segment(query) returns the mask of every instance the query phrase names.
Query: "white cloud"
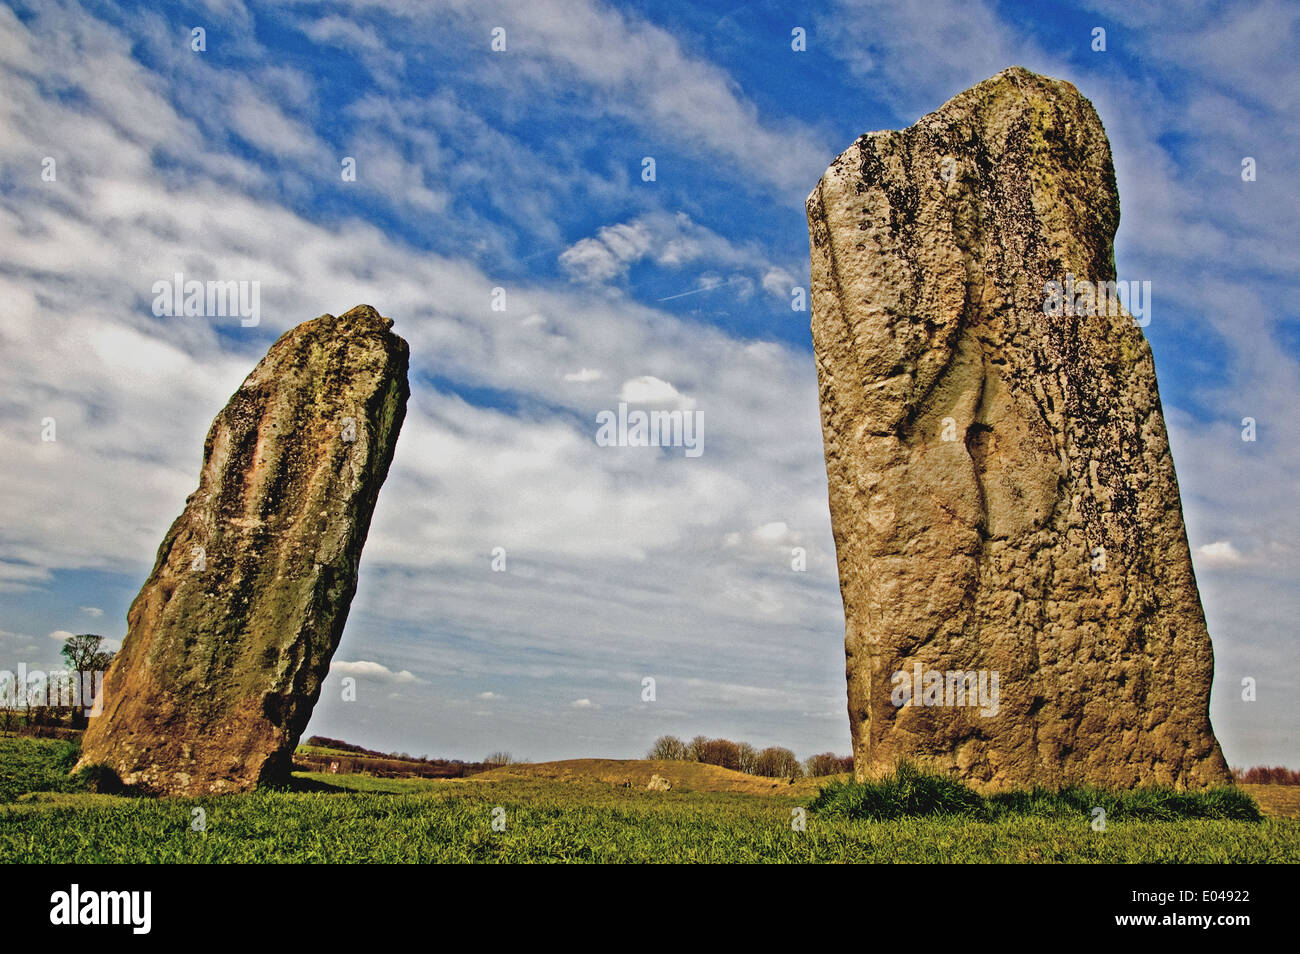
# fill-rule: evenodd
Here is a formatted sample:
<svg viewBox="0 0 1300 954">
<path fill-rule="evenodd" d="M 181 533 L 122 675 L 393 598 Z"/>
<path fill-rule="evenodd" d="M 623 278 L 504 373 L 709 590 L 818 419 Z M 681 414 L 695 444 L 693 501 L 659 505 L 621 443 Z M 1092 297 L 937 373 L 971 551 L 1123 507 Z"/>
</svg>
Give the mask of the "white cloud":
<svg viewBox="0 0 1300 954">
<path fill-rule="evenodd" d="M 356 161 L 356 179 L 354 185 L 391 207 L 426 215 L 437 215 L 447 210 L 450 199 L 445 190 L 429 188 L 424 168 L 408 160 L 387 144 L 370 139 L 353 142 L 348 148 L 348 155 Z"/>
<path fill-rule="evenodd" d="M 331 664 L 330 671 L 332 675 L 359 677 L 380 682 L 401 684 L 414 683 L 420 681 L 410 672 L 406 670 L 394 671 L 377 662 L 364 660 L 352 661 L 335 660 Z"/>
<path fill-rule="evenodd" d="M 774 521 L 763 525 L 756 529 L 755 536 L 761 543 L 776 544 L 784 542 L 789 538 L 790 529 L 784 521 Z"/>
<path fill-rule="evenodd" d="M 93 618 L 99 618 L 104 615 L 104 611 L 100 608 L 89 606 L 83 606 L 79 608 L 81 612 Z"/>
<path fill-rule="evenodd" d="M 48 568 L 0 560 L 0 592 L 27 589 L 36 584 L 43 583 L 50 579 Z"/>
<path fill-rule="evenodd" d="M 671 32 L 599 0 L 533 0 L 525 5 L 509 0 L 439 0 L 393 8 L 379 0 L 342 0 L 331 7 L 351 11 L 352 19 L 373 9 L 397 15 L 435 36 L 467 36 L 485 44 L 493 27 L 506 25 L 511 69 L 502 71 L 494 61 L 481 65 L 472 76 L 478 82 L 495 84 L 506 95 L 528 90 L 582 89 L 588 114 L 619 119 L 653 131 L 677 145 L 717 157 L 761 187 L 779 190 L 801 200 L 831 157 L 810 129 L 799 121 L 767 122 L 733 77 L 713 63 L 689 53 Z"/>
<path fill-rule="evenodd" d="M 588 709 L 591 708 L 597 708 L 591 700 L 587 698 L 580 698 L 571 703 L 572 708 Z"/>
<path fill-rule="evenodd" d="M 762 288 L 779 299 L 788 300 L 791 295 L 791 290 L 797 281 L 790 272 L 780 267 L 774 267 L 769 269 L 763 274 L 761 282 Z"/>
<path fill-rule="evenodd" d="M 619 394 L 619 400 L 630 404 L 669 405 L 684 410 L 695 409 L 696 401 L 682 394 L 670 383 L 650 375 L 645 375 L 624 381 Z"/>
<path fill-rule="evenodd" d="M 892 105 L 900 122 L 907 126 L 954 95 L 1009 66 L 1020 65 L 1052 74 L 1061 61 L 1042 52 L 1036 43 L 1001 20 L 988 0 L 931 0 L 923 4 L 897 3 L 892 0 L 836 0 L 828 11 L 815 17 L 817 36 L 831 54 L 840 58 L 869 86 L 874 96 Z"/>
<path fill-rule="evenodd" d="M 584 238 L 563 252 L 559 258 L 561 266 L 574 280 L 593 284 L 608 282 L 627 274 L 629 264 L 633 259 L 621 259 L 617 251 L 603 240 L 603 236 L 595 239 Z M 602 229 L 602 233 L 614 231 L 611 229 Z"/>
<path fill-rule="evenodd" d="M 590 369 L 584 367 L 580 371 L 567 373 L 563 376 L 566 382 L 581 383 L 589 383 L 601 380 L 605 377 L 602 371 Z"/>
<path fill-rule="evenodd" d="M 400 73 L 404 67 L 404 58 L 390 49 L 374 27 L 368 24 L 359 24 L 352 20 L 339 16 L 331 15 L 299 25 L 305 35 L 318 44 L 341 48 L 355 56 L 365 64 L 374 78 L 382 81 L 394 73 Z"/>
<path fill-rule="evenodd" d="M 1196 547 L 1194 556 L 1209 565 L 1227 566 L 1240 564 L 1244 559 L 1230 541 L 1222 540 Z"/>
<path fill-rule="evenodd" d="M 386 46 L 372 26 L 360 25 L 353 21 L 337 16 L 327 16 L 304 24 L 300 27 L 305 34 L 315 42 L 374 52 L 385 50 Z"/>
<path fill-rule="evenodd" d="M 274 156 L 299 158 L 329 155 L 326 148 L 309 127 L 285 113 L 277 104 L 269 101 L 252 88 L 246 86 L 237 89 L 231 100 L 226 103 L 231 129 L 247 142 Z"/>
<path fill-rule="evenodd" d="M 581 239 L 560 253 L 559 263 L 572 281 L 588 284 L 604 284 L 626 277 L 631 266 L 644 260 L 669 269 L 682 269 L 691 265 L 725 266 L 753 271 L 755 275 L 771 273 L 775 268 L 767 263 L 762 252 L 754 246 L 736 244 L 694 220 L 685 213 L 651 212 L 626 222 L 601 227 L 594 236 Z M 714 288 L 725 280 L 717 274 L 706 274 L 700 277 L 701 287 Z M 732 283 L 753 282 L 747 276 L 735 274 Z M 777 268 L 778 274 L 789 274 Z"/>
</svg>

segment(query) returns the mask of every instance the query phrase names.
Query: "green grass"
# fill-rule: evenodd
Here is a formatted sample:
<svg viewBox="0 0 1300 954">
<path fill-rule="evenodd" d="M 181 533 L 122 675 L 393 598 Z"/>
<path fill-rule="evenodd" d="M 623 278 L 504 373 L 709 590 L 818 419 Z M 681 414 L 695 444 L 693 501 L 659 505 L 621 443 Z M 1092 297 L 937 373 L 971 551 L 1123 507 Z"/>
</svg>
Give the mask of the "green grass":
<svg viewBox="0 0 1300 954">
<path fill-rule="evenodd" d="M 1300 821 L 1113 820 L 1104 832 L 1093 832 L 1086 816 L 1003 815 L 986 820 L 951 814 L 869 822 L 807 811 L 805 832 L 791 826 L 806 799 L 784 794 L 759 795 L 625 789 L 593 781 L 569 782 L 529 779 L 494 782 L 391 779 L 317 774 L 296 777 L 294 790 L 194 799 L 125 798 L 48 788 L 0 806 L 0 860 L 15 862 L 758 862 L 1300 862 Z M 30 750 L 26 754 L 27 769 L 46 780 L 65 755 L 50 751 L 43 768 Z M 493 831 L 493 809 L 504 809 L 505 831 Z M 11 743 L 0 739 L 0 759 L 9 771 Z M 196 807 L 203 809 L 207 831 L 193 831 Z"/>
<path fill-rule="evenodd" d="M 84 790 L 83 779 L 70 777 L 70 771 L 80 755 L 77 742 L 21 737 L 0 739 L 0 803 L 10 802 L 23 793 L 34 792 L 66 792 Z"/>
<path fill-rule="evenodd" d="M 1107 824 L 1117 821 L 1174 821 L 1195 819 L 1258 822 L 1264 818 L 1253 798 L 1239 789 L 1226 786 L 1198 792 L 1178 791 L 1171 788 L 1153 787 L 1114 792 L 1087 786 L 1074 786 L 1055 791 L 1040 788 L 982 796 L 954 778 L 926 771 L 910 762 L 899 762 L 893 774 L 874 782 L 834 781 L 824 787 L 810 803 L 809 810 L 825 818 L 883 821 L 908 817 L 951 817 L 985 821 L 1026 816 L 1057 819 L 1092 819 L 1097 808 L 1102 808 Z"/>
</svg>

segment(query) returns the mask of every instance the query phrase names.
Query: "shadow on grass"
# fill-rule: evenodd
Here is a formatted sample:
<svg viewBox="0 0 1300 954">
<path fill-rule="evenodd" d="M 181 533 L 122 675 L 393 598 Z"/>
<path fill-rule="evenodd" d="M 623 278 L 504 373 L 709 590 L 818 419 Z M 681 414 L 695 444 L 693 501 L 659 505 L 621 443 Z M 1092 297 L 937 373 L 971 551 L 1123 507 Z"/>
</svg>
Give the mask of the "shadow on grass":
<svg viewBox="0 0 1300 954">
<path fill-rule="evenodd" d="M 295 773 L 286 780 L 270 786 L 264 786 L 269 790 L 303 793 L 328 793 L 345 794 L 354 791 L 353 789 L 341 784 L 337 784 Z"/>
<path fill-rule="evenodd" d="M 1151 787 L 1115 792 L 1092 786 L 1070 786 L 1057 791 L 1040 788 L 981 795 L 957 779 L 925 769 L 907 761 L 899 761 L 893 774 L 874 782 L 834 781 L 823 788 L 808 805 L 809 810 L 824 817 L 871 820 L 943 816 L 989 821 L 1011 817 L 1092 818 L 1099 807 L 1107 820 L 1169 821 L 1195 819 L 1264 821 L 1258 805 L 1248 794 L 1231 785 L 1195 792 L 1162 787 Z"/>
<path fill-rule="evenodd" d="M 150 793 L 138 787 L 124 783 L 116 771 L 107 765 L 99 764 L 90 764 L 69 775 L 67 791 L 80 791 L 126 797 L 150 797 Z"/>
<path fill-rule="evenodd" d="M 0 740 L 0 803 L 12 802 L 21 796 L 34 793 L 93 793 L 137 797 L 147 794 L 133 786 L 125 785 L 115 771 L 105 765 L 90 765 L 73 772 L 80 755 L 79 742 L 22 736 Z"/>
</svg>

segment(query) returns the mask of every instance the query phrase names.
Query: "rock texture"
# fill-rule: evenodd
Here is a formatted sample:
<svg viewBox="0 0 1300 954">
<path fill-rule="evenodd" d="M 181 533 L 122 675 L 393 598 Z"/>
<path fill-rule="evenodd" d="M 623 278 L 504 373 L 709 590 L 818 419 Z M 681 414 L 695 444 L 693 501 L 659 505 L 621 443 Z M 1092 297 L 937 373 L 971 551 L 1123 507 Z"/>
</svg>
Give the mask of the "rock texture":
<svg viewBox="0 0 1300 954">
<path fill-rule="evenodd" d="M 315 705 L 356 589 L 358 563 L 380 487 L 387 476 L 408 398 L 408 344 L 390 332 L 392 322 L 364 304 L 339 317 L 325 315 L 299 325 L 278 340 L 215 419 L 207 437 L 199 486 L 161 544 L 153 572 L 128 611 L 128 634 L 105 679 L 103 715 L 92 719 L 83 741 L 82 765 L 106 764 L 128 784 L 159 795 L 195 795 L 245 790 L 287 777 L 291 755 Z"/>
<path fill-rule="evenodd" d="M 1157 782 L 1195 788 L 1230 780 L 1207 714 L 1214 658 L 1193 572 L 1150 347 L 1128 313 L 1048 315 L 1047 282 L 1115 279 L 1112 243 L 1120 212 L 1108 140 L 1093 107 L 1073 86 L 1014 67 L 964 92 L 908 129 L 865 134 L 833 163 L 808 199 L 815 345 L 832 518 L 845 612 L 849 716 L 859 777 L 887 770 L 898 756 L 920 757 L 989 789 L 1036 783 L 1053 787 L 1082 780 L 1114 787 Z M 998 673 L 996 715 L 946 695 L 899 695 L 898 671 L 913 677 L 918 671 Z"/>
</svg>

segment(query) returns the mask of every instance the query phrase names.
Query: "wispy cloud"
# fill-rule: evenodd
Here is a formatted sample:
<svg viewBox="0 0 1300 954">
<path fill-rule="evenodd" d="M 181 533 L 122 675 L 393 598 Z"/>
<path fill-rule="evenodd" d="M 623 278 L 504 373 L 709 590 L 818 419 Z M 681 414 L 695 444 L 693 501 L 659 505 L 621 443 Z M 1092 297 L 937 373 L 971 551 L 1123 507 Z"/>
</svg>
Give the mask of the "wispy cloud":
<svg viewBox="0 0 1300 954">
<path fill-rule="evenodd" d="M 504 746 L 542 756 L 639 753 L 657 734 L 729 733 L 808 751 L 848 748 L 843 701 L 843 637 L 808 318 L 787 304 L 806 273 L 800 203 L 833 154 L 866 129 L 902 123 L 1012 61 L 1067 76 L 1095 99 L 1113 139 L 1125 210 L 1119 265 L 1158 279 L 1152 337 L 1220 671 L 1297 675 L 1283 621 L 1297 613 L 1294 475 L 1300 467 L 1293 312 L 1296 248 L 1285 237 L 1296 210 L 1294 132 L 1282 121 L 1295 68 L 1272 39 L 1259 47 L 1277 83 L 1233 65 L 1268 23 L 1294 30 L 1294 15 L 1274 3 L 1247 4 L 1214 23 L 1164 16 L 1145 48 L 1164 73 L 1099 71 L 1080 57 L 1056 56 L 1063 39 L 1017 27 L 989 4 L 813 6 L 808 78 L 766 75 L 751 46 L 731 50 L 657 8 L 638 15 L 605 4 L 448 0 L 405 6 L 359 0 L 270 7 L 209 3 L 209 54 L 195 54 L 173 21 L 146 6 L 102 8 L 53 1 L 0 9 L 0 231 L 8 254 L 0 272 L 0 360 L 7 383 L 0 424 L 0 592 L 31 610 L 8 626 L 36 634 L 78 625 L 68 607 L 102 608 L 115 623 L 194 484 L 207 425 L 276 336 L 302 319 L 368 302 L 392 317 L 412 346 L 413 395 L 392 471 L 380 498 L 333 680 L 346 673 L 387 687 L 352 704 L 324 692 L 312 729 L 376 745 L 473 757 Z M 595 445 L 595 414 L 623 400 L 702 410 L 709 423 L 708 451 L 698 460 Z M 261 281 L 263 324 L 156 318 L 148 308 L 151 283 L 176 274 Z M 1266 704 L 1236 725 L 1241 751 L 1275 751 L 1295 719 Z M 1240 190 L 1239 156 L 1261 158 L 1261 180 Z M 5 650 L 57 652 L 53 641 L 12 636 Z M 1115 22 L 1148 30 L 1137 6 L 1114 9 Z M 98 587 L 104 578 L 128 594 L 116 611 Z M 639 160 L 658 157 L 659 181 L 639 181 Z M 1239 419 L 1255 416 L 1261 439 L 1242 442 Z M 490 28 L 507 29 L 507 52 L 490 51 Z M 643 677 L 656 678 L 658 702 L 641 701 Z M 357 159 L 356 182 L 340 177 L 343 157 Z M 57 160 L 57 181 L 41 180 L 44 157 Z M 806 571 L 791 566 L 793 547 L 806 549 Z M 57 440 L 41 440 L 44 419 L 56 421 Z"/>
</svg>

